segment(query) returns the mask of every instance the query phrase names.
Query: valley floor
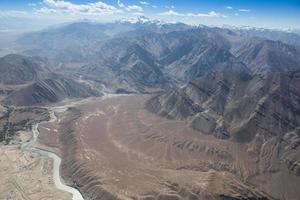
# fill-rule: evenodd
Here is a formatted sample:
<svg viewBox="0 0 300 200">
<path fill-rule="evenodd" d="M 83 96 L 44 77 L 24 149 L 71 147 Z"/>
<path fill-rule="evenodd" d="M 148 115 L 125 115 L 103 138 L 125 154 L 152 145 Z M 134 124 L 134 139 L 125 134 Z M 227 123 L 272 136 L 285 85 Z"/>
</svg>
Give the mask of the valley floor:
<svg viewBox="0 0 300 200">
<path fill-rule="evenodd" d="M 58 123 L 43 123 L 40 127 L 40 142 L 52 147 L 60 149 L 63 158 L 62 175 L 68 184 L 77 187 L 86 199 L 201 199 L 224 199 L 228 198 L 273 199 L 266 193 L 272 191 L 267 184 L 260 180 L 260 187 L 256 187 L 248 181 L 249 174 L 255 173 L 255 163 L 245 152 L 243 146 L 229 141 L 216 139 L 211 136 L 202 134 L 190 128 L 185 121 L 168 120 L 147 112 L 144 108 L 144 102 L 150 96 L 144 95 L 127 95 L 125 96 L 118 96 L 83 103 L 58 115 Z"/>
<path fill-rule="evenodd" d="M 298 179 L 291 179 L 289 174 L 284 175 L 279 172 L 261 174 L 256 160 L 247 151 L 246 145 L 237 143 L 230 140 L 221 140 L 209 135 L 202 134 L 189 127 L 188 121 L 182 120 L 169 120 L 151 113 L 144 109 L 145 101 L 149 99 L 149 95 L 108 95 L 104 97 L 87 99 L 82 101 L 68 102 L 63 102 L 55 107 L 55 120 L 40 123 L 38 127 L 39 133 L 38 146 L 55 153 L 62 158 L 61 175 L 66 184 L 78 189 L 82 193 L 85 200 L 96 199 L 133 199 L 150 200 L 163 199 L 185 200 L 196 199 L 200 200 L 221 199 L 258 199 L 262 200 L 282 199 L 288 192 L 291 200 L 297 198 L 298 194 L 297 188 Z M 27 151 L 20 151 L 19 145 L 31 139 L 31 134 L 24 131 L 16 135 L 9 145 L 0 146 L 0 199 L 50 199 L 71 200 L 72 196 L 55 188 L 52 175 L 53 164 L 50 159 Z M 290 183 L 285 183 L 286 180 L 294 180 Z M 282 181 L 284 182 L 286 187 L 282 187 Z"/>
</svg>

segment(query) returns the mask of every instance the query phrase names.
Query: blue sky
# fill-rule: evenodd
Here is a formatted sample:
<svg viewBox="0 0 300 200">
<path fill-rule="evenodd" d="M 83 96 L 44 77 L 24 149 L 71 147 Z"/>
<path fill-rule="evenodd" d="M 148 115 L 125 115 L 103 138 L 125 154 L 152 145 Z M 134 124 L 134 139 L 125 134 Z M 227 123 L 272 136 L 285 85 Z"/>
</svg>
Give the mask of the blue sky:
<svg viewBox="0 0 300 200">
<path fill-rule="evenodd" d="M 16 29 L 36 29 L 59 23 L 83 19 L 88 19 L 105 22 L 114 20 L 135 18 L 142 15 L 154 19 L 158 19 L 169 22 L 182 22 L 192 24 L 200 24 L 220 26 L 224 25 L 243 26 L 274 28 L 285 29 L 300 29 L 300 0 L 230 0 L 210 0 L 206 1 L 200 0 L 104 0 L 100 1 L 96 0 L 1 0 L 0 5 L 0 32 L 9 31 Z"/>
</svg>

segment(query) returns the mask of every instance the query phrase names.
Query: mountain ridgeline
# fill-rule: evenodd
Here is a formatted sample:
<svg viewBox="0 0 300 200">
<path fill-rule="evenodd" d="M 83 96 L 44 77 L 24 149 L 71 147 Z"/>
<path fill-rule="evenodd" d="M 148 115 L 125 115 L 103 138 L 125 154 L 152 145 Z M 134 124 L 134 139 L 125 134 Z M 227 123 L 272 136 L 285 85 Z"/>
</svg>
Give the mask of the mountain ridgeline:
<svg viewBox="0 0 300 200">
<path fill-rule="evenodd" d="M 45 66 L 44 60 L 39 58 L 22 56 L 14 54 L 10 54 L 0 59 L 1 82 L 0 91 L 3 103 L 8 105 L 23 106 L 28 106 L 43 105 L 60 101 L 67 98 L 84 98 L 94 96 L 100 96 L 103 94 L 97 89 L 92 89 L 90 85 L 81 82 L 61 73 L 57 73 Z"/>
</svg>

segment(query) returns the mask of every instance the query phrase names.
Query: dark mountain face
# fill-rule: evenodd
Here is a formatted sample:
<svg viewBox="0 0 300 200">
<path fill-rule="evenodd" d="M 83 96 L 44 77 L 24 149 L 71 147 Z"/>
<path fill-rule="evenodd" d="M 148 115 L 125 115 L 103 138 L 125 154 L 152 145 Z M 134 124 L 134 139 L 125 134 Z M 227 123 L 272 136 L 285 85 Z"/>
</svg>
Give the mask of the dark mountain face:
<svg viewBox="0 0 300 200">
<path fill-rule="evenodd" d="M 131 87 L 138 91 L 143 92 L 147 87 L 152 88 L 163 88 L 167 83 L 166 78 L 163 74 L 161 70 L 162 70 L 159 64 L 155 59 L 153 55 L 138 44 L 133 42 L 129 42 L 124 39 L 116 39 L 105 44 L 98 53 L 100 62 L 102 66 L 111 70 L 117 80 L 125 82 Z"/>
<path fill-rule="evenodd" d="M 286 72 L 295 70 L 299 69 L 300 64 L 300 59 L 299 57 L 300 51 L 297 47 L 285 44 L 281 42 L 276 42 L 268 40 L 250 40 L 243 43 L 235 50 L 233 54 L 242 62 L 246 64 L 250 70 L 257 74 L 265 74 L 269 72 Z"/>
<path fill-rule="evenodd" d="M 102 66 L 109 66 L 115 69 L 130 65 L 135 61 L 147 63 L 151 66 L 158 66 L 164 75 L 174 80 L 184 83 L 217 70 L 218 71 L 233 67 L 239 67 L 243 66 L 254 74 L 264 74 L 268 71 L 275 72 L 281 72 L 299 69 L 299 48 L 279 42 L 267 40 L 242 38 L 238 35 L 232 35 L 228 38 L 229 33 L 219 32 L 214 29 L 204 28 L 191 29 L 180 31 L 176 31 L 165 33 L 161 33 L 153 32 L 135 37 L 122 37 L 105 42 L 98 53 Z M 133 56 L 125 55 L 131 53 L 134 48 L 139 56 Z"/>
<path fill-rule="evenodd" d="M 217 137 L 222 137 L 231 138 L 240 142 L 248 142 L 252 140 L 258 132 L 266 137 L 277 136 L 282 133 L 291 131 L 299 126 L 299 106 L 298 98 L 299 72 L 281 73 L 270 74 L 265 78 L 258 75 L 253 75 L 241 70 L 231 69 L 217 72 L 195 79 L 182 88 L 178 89 L 174 89 L 167 93 L 155 97 L 148 102 L 147 107 L 154 112 L 164 116 L 175 119 L 187 119 L 191 120 L 191 126 L 196 129 L 207 134 L 213 134 Z M 196 125 L 202 121 L 208 120 L 212 127 L 208 130 L 201 125 Z M 220 130 L 224 131 L 224 135 L 220 135 Z"/>
<path fill-rule="evenodd" d="M 187 30 L 163 33 L 153 32 L 148 33 L 134 37 L 123 36 L 114 38 L 107 41 L 100 47 L 96 55 L 90 58 L 92 64 L 86 64 L 80 71 L 85 71 L 88 75 L 98 73 L 100 77 L 105 72 L 111 75 L 113 72 L 115 79 L 122 80 L 132 87 L 139 91 L 143 91 L 143 87 L 157 87 L 164 88 L 173 81 L 184 83 L 196 77 L 204 75 L 215 70 L 220 70 L 229 66 L 243 65 L 239 60 L 234 57 L 231 52 L 227 41 L 220 36 L 213 33 L 209 33 L 204 29 Z"/>
<path fill-rule="evenodd" d="M 282 179 L 280 184 L 289 184 L 295 180 L 293 184 L 297 184 L 299 180 L 299 173 L 300 167 L 297 163 L 300 159 L 298 142 L 299 144 L 300 106 L 300 78 L 299 71 L 292 71 L 284 73 L 270 73 L 266 76 L 252 75 L 244 71 L 239 71 L 235 70 L 224 70 L 220 72 L 215 72 L 195 79 L 183 87 L 174 89 L 160 95 L 154 97 L 146 102 L 146 109 L 161 116 L 176 120 L 184 120 L 189 126 L 203 135 L 213 135 L 216 140 L 224 140 L 238 145 L 247 152 L 247 155 L 252 156 L 251 160 L 256 161 L 252 172 L 249 172 L 249 181 L 258 186 L 263 184 L 250 177 L 263 177 L 268 174 L 268 176 L 279 175 Z M 294 189 L 290 188 L 281 189 L 271 192 L 275 197 L 280 193 L 284 193 L 292 198 L 295 197 Z M 278 184 L 276 179 L 266 181 L 274 186 Z M 284 175 L 284 170 L 292 176 Z M 257 166 L 259 170 L 253 170 Z"/>
<path fill-rule="evenodd" d="M 85 98 L 93 96 L 99 96 L 102 94 L 99 92 L 94 90 L 89 87 L 74 80 L 70 78 L 67 78 L 57 74 L 51 74 L 47 79 L 39 80 L 30 85 L 25 87 L 22 89 L 15 91 L 8 96 L 5 100 L 6 103 L 20 106 L 37 105 L 43 105 L 49 103 L 54 103 L 62 100 L 68 98 Z"/>
<path fill-rule="evenodd" d="M 41 67 L 31 58 L 28 58 L 18 55 L 11 54 L 4 57 L 0 58 L 0 82 L 3 84 L 9 84 L 13 85 L 24 84 L 33 81 L 37 78 L 39 73 L 43 71 Z"/>
<path fill-rule="evenodd" d="M 14 54 L 15 55 L 10 55 L 0 58 L 0 76 L 1 84 L 0 91 L 5 104 L 22 105 L 22 106 L 29 105 L 33 105 L 51 103 L 57 102 L 66 98 L 81 98 L 101 95 L 100 91 L 95 89 L 91 89 L 91 87 L 84 83 L 80 83 L 73 78 L 60 74 L 55 74 L 45 66 L 46 64 L 42 59 L 31 57 L 22 56 Z"/>
<path fill-rule="evenodd" d="M 299 165 L 295 164 L 300 158 L 298 144 L 293 151 L 292 146 L 299 142 L 298 128 L 300 123 L 299 78 L 300 62 L 299 57 L 300 53 L 298 47 L 281 42 L 257 38 L 241 37 L 238 33 L 212 30 L 204 28 L 193 32 L 196 36 L 187 37 L 193 30 L 187 30 L 188 34 L 180 33 L 186 37 L 178 42 L 178 48 L 164 50 L 164 59 L 158 59 L 163 67 L 163 72 L 176 81 L 174 87 L 161 94 L 155 96 L 148 100 L 145 106 L 149 111 L 170 119 L 186 121 L 190 127 L 204 135 L 212 135 L 218 140 L 224 140 L 238 144 L 245 145 L 245 149 L 248 155 L 258 162 L 255 166 L 261 169 L 249 176 L 260 177 L 277 173 L 283 178 L 283 170 L 293 175 L 282 182 L 286 184 L 299 179 Z M 277 190 L 288 194 L 292 199 L 295 195 L 291 190 Z M 269 180 L 270 184 L 277 185 L 276 180 Z M 284 138 L 293 138 L 283 143 Z M 256 186 L 256 180 L 251 180 Z"/>
</svg>

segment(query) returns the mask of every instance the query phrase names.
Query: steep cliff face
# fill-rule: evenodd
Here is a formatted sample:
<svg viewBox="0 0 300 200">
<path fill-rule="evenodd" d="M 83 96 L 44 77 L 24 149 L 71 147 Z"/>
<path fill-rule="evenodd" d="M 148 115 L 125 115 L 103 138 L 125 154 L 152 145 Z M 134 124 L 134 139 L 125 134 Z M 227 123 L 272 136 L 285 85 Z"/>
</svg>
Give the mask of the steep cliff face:
<svg viewBox="0 0 300 200">
<path fill-rule="evenodd" d="M 61 73 L 56 73 L 52 72 L 52 69 L 49 69 L 45 60 L 40 58 L 23 56 L 15 54 L 11 54 L 4 57 L 0 58 L 0 81 L 1 83 L 0 88 L 1 102 L 5 104 L 19 106 L 24 106 L 43 105 L 60 101 L 66 98 L 83 98 L 93 96 L 101 96 L 102 94 L 100 90 L 93 88 L 89 85 L 67 74 Z"/>
</svg>

